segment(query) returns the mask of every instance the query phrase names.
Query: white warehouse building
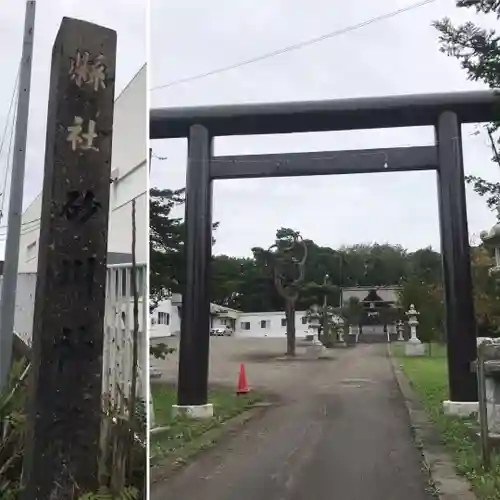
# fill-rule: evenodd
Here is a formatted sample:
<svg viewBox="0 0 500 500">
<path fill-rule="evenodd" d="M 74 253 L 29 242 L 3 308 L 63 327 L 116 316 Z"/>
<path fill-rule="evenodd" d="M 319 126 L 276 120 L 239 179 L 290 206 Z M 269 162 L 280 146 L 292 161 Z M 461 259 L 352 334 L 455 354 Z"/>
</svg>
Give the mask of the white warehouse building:
<svg viewBox="0 0 500 500">
<path fill-rule="evenodd" d="M 232 330 L 235 337 L 250 337 L 261 338 L 265 337 L 280 338 L 286 338 L 286 322 L 285 313 L 280 311 L 262 312 L 244 312 L 211 303 L 211 321 L 210 328 L 228 325 Z M 172 336 L 178 336 L 180 332 L 182 303 L 180 294 L 173 294 L 171 298 L 161 302 L 152 314 L 150 332 L 150 338 L 156 343 L 161 342 L 161 340 Z M 304 338 L 308 333 L 308 322 L 306 318 L 306 311 L 296 311 L 295 315 L 296 333 L 296 338 Z"/>
<path fill-rule="evenodd" d="M 271 312 L 243 312 L 211 303 L 211 328 L 228 325 L 237 337 L 286 337 L 286 324 L 285 313 L 281 311 Z M 396 335 L 396 324 L 392 322 L 386 325 L 377 321 L 378 317 L 377 307 L 396 307 L 399 302 L 400 286 L 388 286 L 366 287 L 343 287 L 341 295 L 341 304 L 347 304 L 348 300 L 353 297 L 357 298 L 369 317 L 373 316 L 374 320 L 368 323 L 364 322 L 360 330 L 363 340 L 372 341 L 379 339 L 389 339 L 388 335 Z M 181 298 L 179 294 L 173 294 L 171 298 L 160 303 L 153 313 L 151 321 L 150 337 L 156 342 L 160 342 L 163 338 L 179 335 L 181 319 Z M 296 311 L 295 315 L 296 333 L 297 338 L 302 338 L 311 333 L 306 316 L 306 311 Z M 339 322 L 340 317 L 333 321 Z"/>
</svg>

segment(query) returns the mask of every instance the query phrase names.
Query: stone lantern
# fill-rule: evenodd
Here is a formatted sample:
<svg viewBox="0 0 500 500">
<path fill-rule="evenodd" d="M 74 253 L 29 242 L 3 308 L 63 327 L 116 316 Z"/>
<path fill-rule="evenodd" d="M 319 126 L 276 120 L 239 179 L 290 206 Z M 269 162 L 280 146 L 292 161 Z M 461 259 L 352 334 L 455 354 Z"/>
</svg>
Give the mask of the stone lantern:
<svg viewBox="0 0 500 500">
<path fill-rule="evenodd" d="M 417 318 L 420 313 L 416 311 L 415 306 L 411 303 L 409 310 L 405 313 L 408 317 L 408 324 L 410 328 L 410 338 L 406 344 L 405 349 L 405 354 L 408 356 L 421 356 L 425 354 L 425 347 L 422 343 L 417 336 L 417 327 L 419 323 Z"/>
<path fill-rule="evenodd" d="M 483 231 L 480 233 L 480 237 L 485 247 L 494 250 L 495 265 L 489 269 L 489 274 L 498 281 L 500 281 L 500 204 L 496 206 L 497 214 L 497 222 L 490 231 Z M 495 344 L 500 344 L 500 339 L 494 339 L 487 337 L 478 337 L 477 342 L 478 347 L 484 340 Z"/>
<path fill-rule="evenodd" d="M 344 318 L 340 317 L 339 317 L 337 321 L 338 333 L 338 339 L 339 343 L 343 343 L 345 342 L 344 335 L 344 331 L 345 323 Z M 351 326 L 349 326 L 349 335 L 351 332 Z"/>
<path fill-rule="evenodd" d="M 402 320 L 399 320 L 396 324 L 396 331 L 398 336 L 397 339 L 399 341 L 404 341 L 404 335 L 403 337 L 404 331 L 404 324 Z"/>
<path fill-rule="evenodd" d="M 321 315 L 320 310 L 318 305 L 313 305 L 310 312 L 309 317 L 308 327 L 313 333 L 313 343 L 318 339 L 319 330 L 321 326 Z"/>
<path fill-rule="evenodd" d="M 326 349 L 322 343 L 322 342 L 318 340 L 318 336 L 319 330 L 321 326 L 321 311 L 319 306 L 315 305 L 311 307 L 310 320 L 308 326 L 309 329 L 313 331 L 313 338 L 311 342 L 306 348 L 306 356 L 314 358 L 318 358 L 325 353 Z"/>
</svg>

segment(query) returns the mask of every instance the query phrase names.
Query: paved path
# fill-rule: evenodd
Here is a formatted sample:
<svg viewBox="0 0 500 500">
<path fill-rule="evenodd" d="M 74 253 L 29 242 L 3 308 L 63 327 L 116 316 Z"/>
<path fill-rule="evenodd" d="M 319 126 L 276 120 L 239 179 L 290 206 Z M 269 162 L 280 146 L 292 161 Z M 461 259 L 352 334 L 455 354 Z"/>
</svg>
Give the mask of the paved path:
<svg viewBox="0 0 500 500">
<path fill-rule="evenodd" d="M 284 403 L 268 410 L 262 418 L 247 425 L 242 433 L 223 445 L 201 455 L 198 460 L 184 469 L 170 481 L 153 487 L 150 500 L 257 500 L 417 500 L 431 500 L 431 496 L 425 492 L 426 478 L 421 469 L 421 458 L 412 440 L 408 418 L 387 357 L 385 345 L 361 345 L 353 349 L 343 350 L 334 361 L 304 363 L 300 368 L 302 383 L 297 383 L 297 376 L 290 377 L 294 385 L 283 387 Z"/>
</svg>

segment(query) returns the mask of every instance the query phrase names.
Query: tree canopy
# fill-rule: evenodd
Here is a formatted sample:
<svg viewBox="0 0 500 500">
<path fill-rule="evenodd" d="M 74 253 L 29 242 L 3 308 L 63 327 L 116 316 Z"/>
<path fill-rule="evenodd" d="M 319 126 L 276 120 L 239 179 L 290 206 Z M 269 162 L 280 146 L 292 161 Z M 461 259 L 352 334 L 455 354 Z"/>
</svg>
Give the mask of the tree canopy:
<svg viewBox="0 0 500 500">
<path fill-rule="evenodd" d="M 152 188 L 150 192 L 150 295 L 153 302 L 157 302 L 170 293 L 182 292 L 185 266 L 183 249 L 184 241 L 184 223 L 182 218 L 172 216 L 172 209 L 183 204 L 185 200 L 185 189 L 173 190 Z"/>
<path fill-rule="evenodd" d="M 377 286 L 402 284 L 412 276 L 429 283 L 441 283 L 441 258 L 439 253 L 429 248 L 409 252 L 399 246 L 383 244 L 345 246 L 338 249 L 319 246 L 311 240 L 305 240 L 308 250 L 308 257 L 304 267 L 305 277 L 297 303 L 297 309 L 306 310 L 316 303 L 320 303 L 326 292 L 328 304 L 335 306 L 340 306 L 340 288 L 355 286 Z M 219 304 L 248 312 L 283 310 L 283 301 L 276 290 L 271 276 L 256 258 L 242 258 L 218 255 L 213 258 L 212 267 L 212 301 Z M 326 274 L 328 276 L 326 288 L 323 284 Z"/>
<path fill-rule="evenodd" d="M 295 356 L 295 314 L 297 302 L 301 294 L 305 277 L 305 267 L 308 255 L 308 246 L 301 236 L 299 232 L 288 228 L 282 228 L 277 230 L 275 242 L 266 250 L 256 246 L 252 250 L 257 265 L 267 271 L 272 280 L 275 289 L 284 303 L 286 318 L 287 355 Z"/>
<path fill-rule="evenodd" d="M 294 298 L 293 308 L 306 310 L 326 297 L 326 302 L 333 307 L 340 307 L 340 289 L 344 287 L 361 286 L 401 285 L 400 306 L 406 310 L 412 302 L 421 312 L 419 333 L 427 339 L 433 339 L 443 329 L 444 311 L 443 287 L 441 277 L 441 255 L 429 247 L 410 252 L 398 245 L 382 244 L 360 244 L 334 249 L 318 245 L 311 240 L 303 240 L 303 247 L 307 258 L 296 276 L 292 271 L 298 257 L 293 253 L 300 248 L 289 243 L 299 234 L 288 228 L 282 228 L 278 230 L 273 254 L 268 250 L 253 248 L 253 258 L 244 258 L 221 255 L 213 256 L 211 264 L 211 300 L 218 304 L 248 312 L 283 310 L 283 288 L 288 290 Z M 153 304 L 174 292 L 183 293 L 185 270 L 184 243 L 185 229 L 183 219 L 172 216 L 172 211 L 185 203 L 184 190 L 152 189 L 150 200 L 150 291 Z M 440 50 L 459 61 L 470 80 L 483 82 L 492 89 L 500 89 L 500 37 L 494 29 L 484 28 L 470 21 L 457 26 L 446 18 L 434 23 L 439 35 Z M 475 311 L 479 335 L 497 335 L 500 331 L 500 287 L 488 272 L 493 263 L 490 251 L 481 246 L 471 248 Z M 487 205 L 492 208 L 500 204 L 500 183 L 470 175 L 465 178 L 479 196 L 485 197 Z M 500 19 L 500 0 L 456 0 L 457 7 Z M 496 121 L 485 126 L 492 152 L 492 161 L 500 167 L 499 138 L 500 114 Z M 279 280 L 275 274 L 280 267 Z M 271 266 L 275 272 L 268 272 Z"/>
<path fill-rule="evenodd" d="M 461 66 L 466 72 L 468 79 L 485 83 L 492 89 L 500 89 L 500 38 L 495 29 L 484 28 L 470 21 L 457 26 L 453 25 L 449 18 L 434 23 L 440 34 L 439 39 L 441 51 L 459 61 Z M 477 176 L 466 176 L 466 181 L 473 186 L 474 190 L 477 194 L 486 198 L 487 203 L 490 208 L 496 206 L 500 200 L 500 184 L 483 179 Z M 470 9 L 483 15 L 500 18 L 500 2 L 496 0 L 457 0 L 456 5 L 461 9 Z M 492 161 L 500 166 L 500 157 L 498 149 L 498 132 L 500 124 L 500 114 L 496 121 L 485 126 L 492 151 Z"/>
<path fill-rule="evenodd" d="M 185 188 L 176 190 L 152 188 L 150 192 L 150 297 L 153 306 L 172 293 L 183 293 L 185 285 L 185 256 L 184 251 L 185 225 L 183 217 L 173 215 L 174 209 L 182 207 L 185 203 Z M 213 223 L 213 228 L 217 229 L 218 223 Z"/>
</svg>

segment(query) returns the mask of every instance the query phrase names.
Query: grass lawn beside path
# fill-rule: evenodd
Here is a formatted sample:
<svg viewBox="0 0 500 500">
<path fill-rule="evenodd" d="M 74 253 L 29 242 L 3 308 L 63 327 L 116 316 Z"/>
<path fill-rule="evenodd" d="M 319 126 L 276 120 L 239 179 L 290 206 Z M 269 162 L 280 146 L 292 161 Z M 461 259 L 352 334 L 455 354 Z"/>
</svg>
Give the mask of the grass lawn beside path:
<svg viewBox="0 0 500 500">
<path fill-rule="evenodd" d="M 444 442 L 455 462 L 457 472 L 467 478 L 472 485 L 479 500 L 500 500 L 500 456 L 498 452 L 494 452 L 492 456 L 492 467 L 490 472 L 484 471 L 481 464 L 481 454 L 479 445 L 472 436 L 471 427 L 477 425 L 477 419 L 464 419 L 443 415 L 442 402 L 448 399 L 448 387 L 446 350 L 444 346 L 434 345 L 432 346 L 430 355 L 422 357 L 405 357 L 403 345 L 392 345 L 392 352 L 421 400 L 429 416 L 440 432 Z"/>
<path fill-rule="evenodd" d="M 152 434 L 150 444 L 151 465 L 153 466 L 164 460 L 177 461 L 182 462 L 197 452 L 213 443 L 213 439 L 202 440 L 204 435 L 217 428 L 226 421 L 253 407 L 258 402 L 262 400 L 262 396 L 253 391 L 246 395 L 236 395 L 234 389 L 219 388 L 209 390 L 208 401 L 214 405 L 214 417 L 209 419 L 197 420 L 186 418 L 172 418 L 172 405 L 176 404 L 177 394 L 176 386 L 157 383 L 152 383 L 152 391 L 155 425 L 157 427 L 165 427 L 164 431 Z"/>
</svg>

